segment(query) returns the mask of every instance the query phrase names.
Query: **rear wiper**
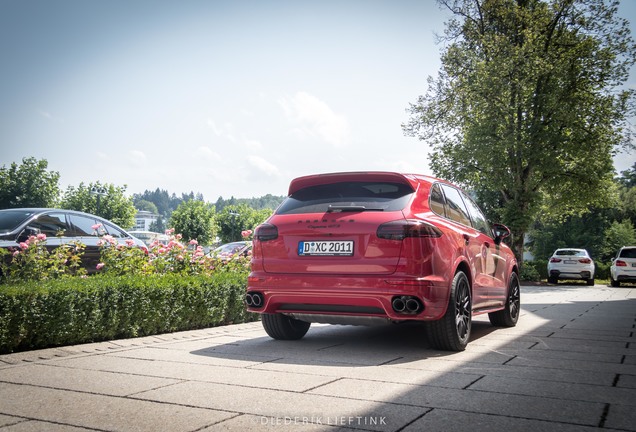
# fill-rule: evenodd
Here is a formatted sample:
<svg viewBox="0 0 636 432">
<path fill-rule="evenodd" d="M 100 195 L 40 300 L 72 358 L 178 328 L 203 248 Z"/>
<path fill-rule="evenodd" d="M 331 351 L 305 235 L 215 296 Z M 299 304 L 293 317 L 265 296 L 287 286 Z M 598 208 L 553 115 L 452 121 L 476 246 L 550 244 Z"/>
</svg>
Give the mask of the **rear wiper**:
<svg viewBox="0 0 636 432">
<path fill-rule="evenodd" d="M 384 208 L 375 208 L 362 206 L 348 205 L 329 205 L 327 211 L 328 212 L 353 212 L 376 211 L 384 211 Z"/>
</svg>

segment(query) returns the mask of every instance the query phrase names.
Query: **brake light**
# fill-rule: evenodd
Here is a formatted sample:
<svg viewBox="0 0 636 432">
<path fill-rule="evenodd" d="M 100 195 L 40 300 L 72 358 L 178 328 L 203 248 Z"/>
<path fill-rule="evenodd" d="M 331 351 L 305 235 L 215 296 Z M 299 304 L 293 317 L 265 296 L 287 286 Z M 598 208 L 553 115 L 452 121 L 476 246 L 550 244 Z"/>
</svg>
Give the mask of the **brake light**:
<svg viewBox="0 0 636 432">
<path fill-rule="evenodd" d="M 264 223 L 266 224 L 259 225 L 255 230 L 254 238 L 261 241 L 266 241 L 273 240 L 278 238 L 278 230 L 276 226 L 272 224 Z"/>
<path fill-rule="evenodd" d="M 587 258 L 581 258 L 583 259 L 579 259 L 579 262 L 584 264 L 588 264 L 592 262 L 591 259 Z"/>
<path fill-rule="evenodd" d="M 550 262 L 555 263 L 557 263 L 563 261 L 559 258 L 554 258 L 554 257 L 550 259 Z"/>
<path fill-rule="evenodd" d="M 379 226 L 376 232 L 377 237 L 380 238 L 392 240 L 402 240 L 407 237 L 418 238 L 437 238 L 442 236 L 442 232 L 435 226 L 426 222 L 415 220 L 399 220 L 385 223 Z"/>
<path fill-rule="evenodd" d="M 616 266 L 621 266 L 619 267 L 626 266 L 627 266 L 627 263 L 621 260 L 616 260 L 615 263 Z"/>
</svg>

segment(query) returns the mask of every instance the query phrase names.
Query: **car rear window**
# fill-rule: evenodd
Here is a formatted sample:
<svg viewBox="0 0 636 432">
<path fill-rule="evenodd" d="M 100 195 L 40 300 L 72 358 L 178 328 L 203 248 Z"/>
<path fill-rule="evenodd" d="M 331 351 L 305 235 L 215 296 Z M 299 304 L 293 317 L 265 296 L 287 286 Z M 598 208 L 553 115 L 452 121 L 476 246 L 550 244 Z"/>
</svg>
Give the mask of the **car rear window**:
<svg viewBox="0 0 636 432">
<path fill-rule="evenodd" d="M 559 250 L 561 251 L 556 251 L 556 255 L 559 256 L 587 256 L 587 255 L 584 251 L 570 250 Z"/>
<path fill-rule="evenodd" d="M 636 248 L 630 248 L 628 249 L 622 249 L 620 253 L 620 257 L 623 258 L 636 258 Z"/>
<path fill-rule="evenodd" d="M 413 190 L 406 184 L 386 182 L 340 182 L 328 184 L 312 186 L 298 190 L 286 199 L 279 207 L 276 213 L 281 214 L 322 213 L 330 211 L 330 206 L 338 206 L 343 212 L 350 208 L 350 211 L 398 211 L 404 208 L 410 200 Z"/>
</svg>

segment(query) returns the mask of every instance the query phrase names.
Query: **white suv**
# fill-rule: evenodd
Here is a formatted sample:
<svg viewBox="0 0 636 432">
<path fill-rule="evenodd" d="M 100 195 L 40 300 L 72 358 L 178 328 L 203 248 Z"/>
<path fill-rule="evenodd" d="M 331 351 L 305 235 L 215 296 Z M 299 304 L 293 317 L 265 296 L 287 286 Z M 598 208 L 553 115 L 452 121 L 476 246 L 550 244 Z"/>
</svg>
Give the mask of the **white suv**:
<svg viewBox="0 0 636 432">
<path fill-rule="evenodd" d="M 589 254 L 585 249 L 564 248 L 562 249 L 557 249 L 549 260 L 547 268 L 548 270 L 548 283 L 557 284 L 559 279 L 579 279 L 586 280 L 587 285 L 594 286 L 594 281 L 595 265 Z"/>
<path fill-rule="evenodd" d="M 620 249 L 617 255 L 617 257 L 612 259 L 612 264 L 610 268 L 610 276 L 611 284 L 614 288 L 620 286 L 620 282 L 623 281 L 636 282 L 636 246 L 625 246 Z"/>
</svg>

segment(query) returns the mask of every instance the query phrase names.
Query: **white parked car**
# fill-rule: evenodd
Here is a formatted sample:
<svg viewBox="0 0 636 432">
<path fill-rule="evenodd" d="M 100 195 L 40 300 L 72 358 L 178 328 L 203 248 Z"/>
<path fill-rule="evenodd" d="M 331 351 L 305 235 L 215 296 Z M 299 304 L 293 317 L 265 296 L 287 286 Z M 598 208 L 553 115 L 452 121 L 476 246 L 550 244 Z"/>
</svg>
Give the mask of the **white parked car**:
<svg viewBox="0 0 636 432">
<path fill-rule="evenodd" d="M 548 282 L 556 285 L 560 279 L 575 279 L 586 280 L 587 285 L 594 286 L 595 263 L 585 249 L 565 248 L 555 250 L 548 262 Z"/>
<path fill-rule="evenodd" d="M 617 255 L 617 257 L 612 259 L 612 264 L 610 268 L 610 276 L 611 284 L 614 288 L 620 286 L 620 282 L 623 281 L 636 282 L 636 246 L 625 246 L 620 249 Z"/>
</svg>

